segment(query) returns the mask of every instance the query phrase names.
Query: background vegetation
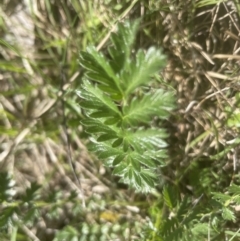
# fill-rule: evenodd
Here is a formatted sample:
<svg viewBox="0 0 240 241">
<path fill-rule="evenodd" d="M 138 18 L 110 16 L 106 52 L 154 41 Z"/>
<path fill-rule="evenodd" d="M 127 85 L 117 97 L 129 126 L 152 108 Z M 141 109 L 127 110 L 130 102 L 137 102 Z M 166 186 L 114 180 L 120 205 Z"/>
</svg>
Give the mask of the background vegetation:
<svg viewBox="0 0 240 241">
<path fill-rule="evenodd" d="M 185 1 L 149 0 L 122 1 L 112 0 L 93 1 L 55 0 L 23 1 L 5 0 L 0 3 L 0 189 L 0 240 L 75 240 L 240 240 L 239 219 L 240 191 L 239 184 L 239 94 L 240 6 L 238 1 L 189 0 Z M 162 168 L 154 190 L 147 194 L 140 193 L 119 182 L 119 178 L 113 175 L 111 168 L 104 166 L 102 161 L 86 150 L 90 137 L 82 128 L 83 113 L 80 107 L 79 98 L 74 91 L 80 87 L 84 72 L 79 63 L 79 53 L 86 50 L 87 46 L 93 45 L 106 56 L 111 32 L 115 32 L 117 23 L 142 18 L 134 48 L 146 50 L 151 46 L 161 48 L 163 53 L 167 56 L 165 69 L 154 77 L 159 85 L 154 87 L 175 91 L 176 109 L 171 112 L 170 118 L 161 124 L 168 132 L 166 166 Z"/>
</svg>

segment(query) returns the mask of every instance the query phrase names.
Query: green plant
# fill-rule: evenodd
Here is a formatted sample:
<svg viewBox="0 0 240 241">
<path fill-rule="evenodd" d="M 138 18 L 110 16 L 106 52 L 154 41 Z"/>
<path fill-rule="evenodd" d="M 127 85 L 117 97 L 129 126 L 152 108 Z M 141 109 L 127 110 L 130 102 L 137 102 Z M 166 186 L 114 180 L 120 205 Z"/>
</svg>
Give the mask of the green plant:
<svg viewBox="0 0 240 241">
<path fill-rule="evenodd" d="M 174 92 L 166 91 L 156 86 L 156 81 L 152 78 L 154 74 L 158 73 L 165 64 L 165 57 L 160 50 L 152 47 L 145 51 L 141 49 L 137 51 L 133 50 L 133 45 L 138 27 L 138 21 L 132 23 L 118 24 L 118 32 L 111 35 L 111 44 L 108 48 L 108 58 L 98 51 L 93 47 L 88 47 L 86 52 L 80 52 L 80 63 L 86 72 L 81 88 L 76 92 L 81 99 L 80 105 L 85 111 L 85 119 L 81 121 L 87 132 L 91 134 L 92 138 L 92 144 L 90 150 L 96 153 L 101 160 L 102 158 L 107 166 L 114 168 L 113 173 L 121 177 L 121 181 L 140 191 L 149 192 L 155 185 L 156 173 L 156 169 L 166 163 L 164 161 L 167 156 L 165 148 L 167 144 L 164 139 L 167 137 L 167 132 L 159 125 L 169 116 L 169 112 L 174 108 Z"/>
<path fill-rule="evenodd" d="M 202 195 L 197 199 L 192 202 L 189 196 L 180 197 L 177 189 L 172 186 L 165 186 L 161 198 L 148 210 L 151 218 L 151 222 L 146 236 L 148 241 L 161 241 L 174 240 L 178 241 L 187 240 L 185 241 L 194 240 L 239 240 L 240 235 L 237 223 L 240 200 L 240 186 L 233 184 L 227 188 L 225 192 L 212 192 L 209 197 Z M 231 230 L 225 227 L 230 222 L 233 226 Z"/>
</svg>

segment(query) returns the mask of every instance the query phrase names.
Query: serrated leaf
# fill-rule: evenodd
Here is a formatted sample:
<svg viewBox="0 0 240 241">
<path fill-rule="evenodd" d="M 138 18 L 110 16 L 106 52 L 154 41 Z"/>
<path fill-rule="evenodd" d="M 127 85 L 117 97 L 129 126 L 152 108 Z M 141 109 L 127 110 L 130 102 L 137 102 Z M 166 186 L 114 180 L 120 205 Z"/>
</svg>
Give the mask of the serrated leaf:
<svg viewBox="0 0 240 241">
<path fill-rule="evenodd" d="M 99 105 L 99 103 L 92 101 L 81 101 L 79 104 L 81 108 L 88 110 L 91 109 L 98 109 L 102 107 L 102 105 Z"/>
<path fill-rule="evenodd" d="M 105 125 L 112 125 L 116 124 L 121 121 L 118 117 L 111 117 L 113 118 L 109 118 L 105 121 L 104 122 Z"/>
<path fill-rule="evenodd" d="M 160 231 L 161 233 L 165 238 L 165 240 L 176 240 L 176 236 L 178 236 L 178 234 L 176 234 L 180 231 L 178 230 L 177 230 L 179 226 L 178 224 L 178 220 L 175 218 L 170 218 L 172 219 L 168 219 L 164 220 Z M 171 237 L 171 239 L 166 239 L 169 238 L 170 235 Z"/>
<path fill-rule="evenodd" d="M 10 197 L 14 196 L 15 192 L 13 189 L 13 187 L 15 184 L 15 183 L 12 178 L 10 174 L 6 172 L 0 172 L 0 202 L 7 201 Z"/>
<path fill-rule="evenodd" d="M 223 207 L 222 212 L 222 216 L 224 220 L 234 221 L 233 222 L 236 220 L 235 214 L 234 216 L 233 210 L 232 212 L 229 208 Z"/>
<path fill-rule="evenodd" d="M 118 165 L 121 161 L 123 161 L 126 156 L 125 152 L 124 154 L 121 154 L 114 158 L 116 159 L 113 160 L 113 164 L 112 162 L 113 166 L 114 166 Z"/>
<path fill-rule="evenodd" d="M 114 95 L 119 95 L 120 97 L 120 101 L 122 98 L 122 94 L 117 91 L 115 90 L 117 89 L 110 87 L 112 86 L 103 85 L 99 84 L 98 87 L 100 90 L 107 94 L 112 98 L 111 96 Z"/>
<path fill-rule="evenodd" d="M 79 55 L 80 61 L 80 65 L 85 69 L 89 71 L 89 73 L 93 73 L 97 74 L 101 77 L 105 76 L 103 80 L 105 84 L 111 84 L 112 80 L 111 76 L 109 76 L 107 72 L 104 68 L 106 60 L 102 54 L 103 53 L 97 53 L 101 59 L 99 64 L 98 62 L 97 62 L 91 52 L 91 50 L 92 50 L 96 49 L 93 47 L 89 47 L 88 46 L 87 51 L 80 51 L 80 57 Z M 103 64 L 103 66 L 100 65 Z"/>
<path fill-rule="evenodd" d="M 161 89 L 155 91 L 155 93 L 153 93 L 145 94 L 143 98 L 139 99 L 136 97 L 131 101 L 130 105 L 128 105 L 123 108 L 124 118 L 124 122 L 134 125 L 137 123 L 142 122 L 147 123 L 150 121 L 152 117 L 156 116 L 162 119 L 166 119 L 169 115 L 169 111 L 171 111 L 174 107 L 174 102 L 173 93 L 169 92 L 165 92 Z"/>
<path fill-rule="evenodd" d="M 152 177 L 145 174 L 142 174 L 141 177 L 142 179 L 146 184 L 149 188 L 154 188 L 155 184 L 154 186 L 154 179 Z"/>
<path fill-rule="evenodd" d="M 136 182 L 137 186 L 138 189 L 142 187 L 142 182 L 140 177 L 139 172 L 135 172 L 135 170 L 133 174 L 134 176 L 134 181 Z"/>
<path fill-rule="evenodd" d="M 118 24 L 118 32 L 112 34 L 110 38 L 113 43 L 109 45 L 108 52 L 111 57 L 107 59 L 93 47 L 89 47 L 86 52 L 81 52 L 80 57 L 81 65 L 86 69 L 85 79 L 83 82 L 82 89 L 79 93 L 81 100 L 80 106 L 84 108 L 84 113 L 90 122 L 85 120 L 81 123 L 85 126 L 87 132 L 92 134 L 92 144 L 89 149 L 96 153 L 109 167 L 115 167 L 113 173 L 121 177 L 123 182 L 135 188 L 139 191 L 147 192 L 151 190 L 154 186 L 156 175 L 154 171 L 157 163 L 163 165 L 163 160 L 167 157 L 166 152 L 160 149 L 168 146 L 164 140 L 167 137 L 166 132 L 160 129 L 137 129 L 139 125 L 147 123 L 155 116 L 163 119 L 169 116 L 169 111 L 173 109 L 173 97 L 172 93 L 159 90 L 148 92 L 140 91 L 136 96 L 134 93 L 137 88 L 148 83 L 151 79 L 152 75 L 156 74 L 164 64 L 165 58 L 159 50 L 151 48 L 147 51 L 140 50 L 135 54 L 135 58 L 132 58 L 133 54 L 132 45 L 137 32 L 138 21 L 132 23 Z M 95 84 L 91 84 L 89 80 L 95 81 Z M 143 125 L 147 128 L 148 125 Z"/>
<path fill-rule="evenodd" d="M 113 135 L 117 136 L 117 133 L 118 129 L 113 126 L 108 126 L 103 124 L 100 120 L 96 119 L 86 119 L 81 121 L 81 122 L 85 127 L 86 125 L 86 131 L 89 133 L 93 133 L 93 134 L 97 133 L 102 134 L 100 133 L 105 134 Z"/>
<path fill-rule="evenodd" d="M 134 42 L 136 35 L 136 34 L 140 21 L 135 21 L 133 22 L 125 22 L 125 24 L 119 24 L 117 33 L 112 33 L 111 37 L 110 37 L 113 44 L 114 45 L 110 47 L 109 46 L 108 51 L 111 57 L 115 60 L 113 64 L 110 65 L 114 67 L 112 68 L 118 73 L 122 70 L 128 70 L 129 61 L 132 49 L 132 46 Z"/>
<path fill-rule="evenodd" d="M 98 73 L 89 72 L 87 73 L 86 73 L 85 77 L 89 80 L 93 80 L 99 83 L 98 86 L 99 89 L 109 94 L 113 94 L 118 95 L 121 97 L 122 97 L 121 92 L 119 92 L 119 91 L 115 86 L 111 85 L 112 81 L 111 79 L 110 82 L 107 86 L 106 79 L 107 78 L 103 76 Z"/>
<path fill-rule="evenodd" d="M 117 138 L 116 134 L 102 134 L 104 135 L 99 136 L 97 140 L 99 142 L 103 142 L 109 140 L 116 139 Z"/>
<path fill-rule="evenodd" d="M 201 235 L 207 235 L 209 231 L 209 229 L 211 229 L 211 228 L 209 224 L 207 223 L 198 223 L 196 224 L 195 224 L 191 230 L 191 231 L 195 236 L 203 234 Z M 210 232 L 211 231 L 213 230 L 210 230 Z"/>
<path fill-rule="evenodd" d="M 156 165 L 148 156 L 144 154 L 140 154 L 136 152 L 132 152 L 130 155 L 131 158 L 140 164 L 141 162 L 141 164 L 146 166 L 150 168 L 155 168 L 156 166 Z"/>
<path fill-rule="evenodd" d="M 108 84 L 112 83 L 110 82 L 111 80 L 110 81 L 108 77 L 107 79 L 104 75 L 100 75 L 98 71 L 97 73 L 92 71 L 93 72 L 87 72 L 85 75 L 85 76 L 87 79 L 99 82 L 99 83 L 110 87 Z"/>
<path fill-rule="evenodd" d="M 141 170 L 140 162 L 131 155 L 130 157 L 131 161 L 131 164 L 134 169 L 136 172 L 140 172 Z"/>
<path fill-rule="evenodd" d="M 113 174 L 116 175 L 120 176 L 124 175 L 127 171 L 127 166 L 125 164 L 121 163 L 115 167 L 113 171 Z"/>
<path fill-rule="evenodd" d="M 126 83 L 126 94 L 128 95 L 132 93 L 138 87 L 149 82 L 150 80 L 150 76 L 151 76 L 161 69 L 165 64 L 165 56 L 160 52 L 162 51 L 155 49 L 157 48 L 152 47 L 145 53 L 141 50 L 138 51 L 136 55 L 136 63 L 133 62 L 131 67 L 132 71 L 128 79 L 125 79 Z M 126 75 L 125 78 L 127 77 Z"/>
<path fill-rule="evenodd" d="M 98 157 L 101 158 L 106 159 L 104 158 L 114 157 L 118 155 L 123 154 L 123 151 L 119 149 L 113 148 L 107 143 L 105 142 L 98 142 L 95 140 L 91 140 L 93 144 L 89 148 L 89 150 L 94 152 L 97 153 Z"/>
<path fill-rule="evenodd" d="M 163 166 L 165 166 L 165 162 L 163 161 L 167 158 L 167 154 L 166 150 L 162 149 L 164 150 L 160 150 L 154 151 L 156 150 L 151 150 L 144 152 L 144 156 L 149 157 L 147 158 L 152 159 L 159 164 Z"/>
<path fill-rule="evenodd" d="M 124 152 L 127 152 L 129 148 L 129 144 L 128 141 L 126 141 L 125 137 L 123 143 L 123 148 Z"/>
<path fill-rule="evenodd" d="M 134 179 L 133 172 L 134 172 L 132 168 L 129 169 L 127 175 L 128 173 L 128 179 L 131 181 L 129 182 L 133 182 L 133 177 Z"/>
<path fill-rule="evenodd" d="M 36 183 L 37 182 L 33 182 L 32 184 L 31 182 L 31 187 L 27 188 L 26 193 L 21 199 L 26 202 L 28 202 L 32 201 L 37 198 L 37 192 L 41 187 L 42 186 Z"/>
<path fill-rule="evenodd" d="M 142 172 L 143 175 L 146 175 L 152 178 L 152 179 L 156 179 L 156 173 L 154 173 L 151 169 L 147 168 L 142 168 L 141 172 Z"/>
<path fill-rule="evenodd" d="M 87 126 L 94 126 L 98 124 L 100 122 L 97 120 L 92 119 L 88 118 L 84 118 L 86 119 L 82 119 L 80 122 L 82 125 Z"/>
<path fill-rule="evenodd" d="M 179 207 L 179 208 L 177 212 L 177 216 L 179 220 L 183 220 L 187 213 L 188 213 L 190 206 L 191 208 L 190 204 L 191 205 L 187 196 L 184 196 L 183 201 L 182 199 Z"/>
<path fill-rule="evenodd" d="M 94 100 L 92 101 L 96 101 L 96 100 L 102 104 L 105 108 L 109 110 L 109 112 L 111 112 L 115 114 L 113 115 L 117 115 L 121 117 L 121 114 L 118 109 L 114 102 L 106 95 L 100 90 L 94 86 L 89 82 L 88 81 L 84 81 L 84 88 L 87 92 L 91 93 L 93 97 L 90 96 L 89 99 L 89 101 Z"/>
<path fill-rule="evenodd" d="M 238 205 L 240 205 L 240 196 L 238 195 L 233 197 L 233 201 Z"/>
<path fill-rule="evenodd" d="M 97 98 L 96 98 L 89 92 L 83 89 L 80 91 L 76 91 L 77 95 L 81 98 L 80 104 L 79 102 L 80 107 L 81 107 L 87 110 L 90 109 L 94 109 L 99 110 L 101 107 L 103 110 L 104 106 Z M 106 107 L 105 109 L 107 109 Z"/>
<path fill-rule="evenodd" d="M 175 208 L 177 204 L 177 192 L 174 188 L 169 186 L 165 186 L 163 190 L 163 196 L 165 204 L 167 205 L 170 210 L 174 210 L 172 209 Z"/>
<path fill-rule="evenodd" d="M 112 116 L 112 112 L 109 112 L 107 108 L 106 110 L 102 109 L 104 110 L 94 112 L 89 115 L 91 118 L 98 118 L 111 117 Z"/>
<path fill-rule="evenodd" d="M 212 192 L 213 198 L 214 199 L 218 201 L 223 204 L 227 201 L 230 200 L 231 200 L 231 196 L 226 194 L 214 192 Z"/>
<path fill-rule="evenodd" d="M 119 138 L 113 142 L 112 145 L 113 148 L 119 147 L 123 142 L 123 138 Z"/>
<path fill-rule="evenodd" d="M 98 153 L 99 158 L 104 159 L 118 155 L 120 153 L 115 149 L 109 149 L 107 150 L 101 151 L 99 155 Z"/>
<path fill-rule="evenodd" d="M 231 193 L 235 195 L 238 194 L 240 194 L 240 187 L 238 185 L 234 184 L 232 184 L 228 189 L 229 193 Z"/>
<path fill-rule="evenodd" d="M 0 227 L 2 230 L 7 228 L 7 224 L 9 224 L 12 220 L 12 219 L 17 212 L 19 212 L 19 207 L 14 207 L 16 206 L 12 207 L 11 206 L 9 207 L 2 208 L 0 218 Z"/>
<path fill-rule="evenodd" d="M 103 54 L 98 52 L 95 47 L 87 47 L 86 52 L 81 52 L 80 55 L 80 63 L 82 66 L 90 71 L 100 75 L 101 76 L 101 82 L 104 81 L 107 85 L 112 86 L 121 91 L 121 89 L 119 85 L 119 80 L 111 67 L 109 63 L 103 55 Z M 105 77 L 105 79 L 103 78 L 102 77 Z"/>
<path fill-rule="evenodd" d="M 134 132 L 128 132 L 125 134 L 125 138 L 128 142 L 136 151 L 140 153 L 144 153 L 144 151 L 158 148 L 162 148 L 167 146 L 167 143 L 161 138 L 166 138 L 167 135 L 166 132 L 160 129 L 150 129 L 146 130 L 137 130 Z"/>
<path fill-rule="evenodd" d="M 150 171 L 146 169 L 141 169 L 143 170 L 138 171 L 132 166 L 128 166 L 128 167 L 125 171 L 124 175 L 121 179 L 121 181 L 133 187 L 139 191 L 144 192 L 149 192 L 154 186 L 155 175 Z M 130 169 L 131 171 L 131 176 L 129 173 Z M 130 176 L 132 177 L 130 180 Z M 132 175 L 133 173 L 133 177 Z"/>
<path fill-rule="evenodd" d="M 129 179 L 129 172 L 131 168 L 129 168 L 129 165 L 126 171 L 122 177 L 123 180 L 124 178 L 124 183 L 128 184 L 132 183 L 132 179 Z"/>
<path fill-rule="evenodd" d="M 86 130 L 87 133 L 93 134 L 97 133 L 106 132 L 102 130 L 101 130 L 96 126 L 90 126 L 92 127 L 87 127 Z"/>
</svg>

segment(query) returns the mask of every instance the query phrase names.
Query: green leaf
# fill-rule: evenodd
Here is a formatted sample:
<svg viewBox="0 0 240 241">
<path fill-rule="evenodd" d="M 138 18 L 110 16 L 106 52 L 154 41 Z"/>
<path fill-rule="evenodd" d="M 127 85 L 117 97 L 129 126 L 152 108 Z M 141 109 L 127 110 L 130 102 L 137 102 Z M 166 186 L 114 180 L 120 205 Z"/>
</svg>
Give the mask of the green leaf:
<svg viewBox="0 0 240 241">
<path fill-rule="evenodd" d="M 110 144 L 106 142 L 98 142 L 94 139 L 92 139 L 92 144 L 89 148 L 89 150 L 94 152 L 98 154 L 99 158 L 103 158 L 103 159 L 107 158 L 112 157 L 123 154 L 123 151 L 120 149 L 112 148 Z"/>
<path fill-rule="evenodd" d="M 167 154 L 166 150 L 162 149 L 164 150 L 160 150 L 154 151 L 156 150 L 151 150 L 144 152 L 144 156 L 146 156 L 150 159 L 152 159 L 163 166 L 165 166 L 165 162 L 163 161 L 167 158 Z"/>
<path fill-rule="evenodd" d="M 134 171 L 133 176 L 134 174 L 134 180 L 136 183 L 136 185 L 137 189 L 138 189 L 142 187 L 142 183 L 141 179 L 139 175 L 139 172 Z"/>
<path fill-rule="evenodd" d="M 236 220 L 235 214 L 234 216 L 233 210 L 232 212 L 229 208 L 223 207 L 222 212 L 222 216 L 224 220 L 234 221 L 233 222 Z"/>
<path fill-rule="evenodd" d="M 87 118 L 86 118 L 82 120 L 81 119 L 80 123 L 85 126 L 87 127 L 92 126 L 98 125 L 98 123 L 102 123 L 98 120 Z"/>
<path fill-rule="evenodd" d="M 116 139 L 118 137 L 114 134 L 105 134 L 101 135 L 100 137 L 98 137 L 97 141 L 100 142 L 102 142 L 113 139 Z"/>
<path fill-rule="evenodd" d="M 130 183 L 133 182 L 134 182 L 134 175 L 133 174 L 134 172 L 132 168 L 130 168 L 127 174 L 128 174 L 128 178 Z"/>
<path fill-rule="evenodd" d="M 191 232 L 195 235 L 193 236 L 204 235 L 206 236 L 208 233 L 210 228 L 211 233 L 212 232 L 211 227 L 208 223 L 198 223 L 196 224 L 195 224 L 191 230 Z"/>
<path fill-rule="evenodd" d="M 189 209 L 191 206 L 189 199 L 187 196 L 184 196 L 183 200 L 181 200 L 180 205 L 178 209 L 177 214 L 178 219 L 182 221 L 189 211 Z"/>
<path fill-rule="evenodd" d="M 105 121 L 104 122 L 105 125 L 112 125 L 116 124 L 121 121 L 118 117 L 111 117 L 113 118 L 109 118 Z"/>
<path fill-rule="evenodd" d="M 174 102 L 173 93 L 169 92 L 164 92 L 161 88 L 153 93 L 145 94 L 143 98 L 140 99 L 136 97 L 131 101 L 130 105 L 124 106 L 123 110 L 124 116 L 124 122 L 133 125 L 140 122 L 147 123 L 155 116 L 160 118 L 162 119 L 166 119 L 169 115 L 169 111 L 171 111 L 174 107 Z"/>
<path fill-rule="evenodd" d="M 95 95 L 93 95 L 87 91 L 83 89 L 80 91 L 76 91 L 77 95 L 81 98 L 81 100 L 79 104 L 81 107 L 87 110 L 90 109 L 94 109 L 99 110 L 100 108 L 104 108 L 104 106 L 98 99 L 93 96 Z M 106 110 L 106 107 L 105 108 Z"/>
<path fill-rule="evenodd" d="M 104 110 L 94 112 L 89 115 L 91 118 L 101 118 L 108 117 L 112 117 L 112 112 L 108 112 L 107 108 L 105 112 Z"/>
<path fill-rule="evenodd" d="M 123 138 L 119 138 L 113 142 L 112 147 L 115 148 L 120 146 L 123 142 Z"/>
<path fill-rule="evenodd" d="M 236 185 L 237 184 L 232 184 L 228 189 L 229 193 L 231 193 L 235 195 L 238 194 L 239 196 L 240 192 L 240 186 Z"/>
<path fill-rule="evenodd" d="M 100 154 L 98 155 L 100 159 L 101 158 L 104 159 L 115 156 L 119 154 L 120 154 L 122 153 L 117 150 L 113 148 L 112 149 L 108 148 L 107 148 L 104 150 L 99 151 Z"/>
<path fill-rule="evenodd" d="M 138 159 L 133 157 L 133 153 L 132 155 L 130 155 L 131 164 L 134 169 L 136 172 L 140 172 L 141 170 L 140 161 L 139 163 Z"/>
<path fill-rule="evenodd" d="M 212 192 L 213 198 L 214 199 L 218 201 L 223 204 L 227 201 L 231 199 L 231 196 L 230 195 L 214 192 Z"/>
<path fill-rule="evenodd" d="M 123 148 L 124 152 L 127 152 L 129 148 L 129 144 L 127 140 L 126 139 L 125 137 L 123 143 Z"/>
<path fill-rule="evenodd" d="M 147 84 L 150 80 L 150 76 L 151 76 L 160 70 L 165 64 L 165 57 L 161 52 L 161 51 L 153 47 L 146 52 L 145 54 L 143 50 L 139 50 L 136 55 L 136 63 L 132 62 L 131 71 L 130 75 L 126 73 L 123 77 L 124 79 L 124 83 L 126 87 L 125 91 L 127 95 L 131 94 L 138 87 L 144 84 Z"/>
<path fill-rule="evenodd" d="M 112 86 L 100 85 L 101 84 L 97 85 L 100 90 L 104 92 L 104 93 L 108 95 L 112 98 L 113 94 L 114 96 L 118 96 L 119 98 L 120 99 L 117 99 L 121 101 L 122 97 L 122 94 L 117 91 L 115 90 L 117 89 L 110 87 Z M 114 98 L 113 100 L 115 100 Z"/>
<path fill-rule="evenodd" d="M 94 133 L 92 134 L 99 133 L 113 135 L 117 136 L 118 134 L 118 129 L 113 126 L 108 126 L 103 124 L 100 120 L 96 119 L 86 119 L 81 121 L 81 122 L 85 127 L 86 125 L 86 131 L 89 133 Z"/>
<path fill-rule="evenodd" d="M 33 182 L 30 187 L 26 189 L 26 191 L 25 195 L 21 198 L 23 200 L 21 201 L 28 202 L 32 201 L 38 197 L 37 191 L 41 188 L 41 185 L 40 185 L 35 182 Z"/>
<path fill-rule="evenodd" d="M 115 166 L 119 164 L 119 163 L 123 161 L 126 156 L 125 152 L 124 154 L 121 154 L 114 158 L 116 159 L 113 160 L 113 164 L 112 162 L 113 166 Z"/>
<path fill-rule="evenodd" d="M 94 109 L 98 109 L 98 110 L 103 107 L 101 103 L 94 101 L 80 101 L 79 104 L 81 108 L 88 110 Z"/>
<path fill-rule="evenodd" d="M 133 22 L 127 22 L 124 24 L 118 24 L 118 29 L 117 33 L 112 33 L 111 38 L 110 38 L 113 44 L 114 45 L 110 47 L 109 46 L 108 51 L 113 60 L 111 65 L 117 74 L 121 72 L 121 70 L 128 70 L 130 61 L 129 60 L 132 52 L 132 46 L 134 42 L 139 25 L 140 21 L 135 21 Z"/>
<path fill-rule="evenodd" d="M 138 166 L 139 166 L 140 163 L 145 166 L 149 168 L 155 168 L 156 166 L 156 164 L 146 155 L 140 154 L 136 152 L 131 152 L 129 156 L 130 156 L 134 163 L 138 163 Z M 136 168 L 140 169 L 139 168 L 139 167 Z"/>
<path fill-rule="evenodd" d="M 165 204 L 167 205 L 170 210 L 173 210 L 177 205 L 177 199 L 178 201 L 177 195 L 177 191 L 174 187 L 170 186 L 165 186 L 163 190 L 163 196 Z"/>
<path fill-rule="evenodd" d="M 118 78 L 111 67 L 111 66 L 108 61 L 107 61 L 103 55 L 103 54 L 98 52 L 95 47 L 87 47 L 87 52 L 81 52 L 80 55 L 80 64 L 86 69 L 100 76 L 99 80 L 96 78 L 95 80 L 101 83 L 111 86 L 116 89 L 120 92 L 122 92 L 119 83 L 120 82 Z"/>
<path fill-rule="evenodd" d="M 113 171 L 114 176 L 115 175 L 122 176 L 127 172 L 127 166 L 125 164 L 121 163 L 115 167 Z"/>
<path fill-rule="evenodd" d="M 132 185 L 134 182 L 133 174 L 133 170 L 131 166 L 130 168 L 128 165 L 127 169 L 122 178 L 124 179 L 124 183 Z"/>
<path fill-rule="evenodd" d="M 121 117 L 121 114 L 118 109 L 114 102 L 106 95 L 100 90 L 91 84 L 90 82 L 86 81 L 85 80 L 83 88 L 89 93 L 90 93 L 88 101 L 95 101 L 99 102 L 107 109 L 115 115 L 117 114 L 117 115 Z"/>
<path fill-rule="evenodd" d="M 14 196 L 15 192 L 15 190 L 13 188 L 15 184 L 15 182 L 12 178 L 10 174 L 6 172 L 0 172 L 0 202 L 6 201 L 13 196 Z"/>
<path fill-rule="evenodd" d="M 168 157 L 166 151 L 161 149 L 168 145 L 164 140 L 167 136 L 166 132 L 161 129 L 146 128 L 152 123 L 148 123 L 155 117 L 162 119 L 169 117 L 169 112 L 174 108 L 173 101 L 174 103 L 173 93 L 161 90 L 162 89 L 155 90 L 147 88 L 141 89 L 140 87 L 153 82 L 151 78 L 155 74 L 164 66 L 165 58 L 160 51 L 155 48 L 151 48 L 145 52 L 144 50 L 135 51 L 132 48 L 139 23 L 140 22 L 136 21 L 132 23 L 119 24 L 117 33 L 112 33 L 110 38 L 111 42 L 108 49 L 108 59 L 93 47 L 89 47 L 86 52 L 80 52 L 80 63 L 86 72 L 81 90 L 77 92 L 81 99 L 80 106 L 84 109 L 83 114 L 87 117 L 82 122 L 87 132 L 91 134 L 91 145 L 89 150 L 95 152 L 99 158 L 104 160 L 105 164 L 114 168 L 113 174 L 117 175 L 121 177 L 121 181 L 140 191 L 145 192 L 151 191 L 155 184 L 156 180 L 155 168 L 159 165 L 164 165 L 164 159 Z M 134 58 L 132 53 L 136 53 Z"/>
<path fill-rule="evenodd" d="M 164 130 L 160 129 L 150 129 L 146 130 L 142 129 L 140 129 L 133 132 L 129 132 L 129 131 L 125 134 L 125 138 L 128 142 L 137 152 L 142 153 L 147 150 L 152 150 L 158 148 L 163 148 L 167 146 L 167 143 L 161 138 L 166 138 L 167 136 L 166 132 Z"/>
<path fill-rule="evenodd" d="M 10 207 L 12 206 L 8 207 L 2 208 L 0 215 L 0 227 L 1 231 L 2 229 L 8 227 L 6 226 L 12 222 L 12 218 L 13 218 L 15 214 L 19 212 L 19 207 Z"/>
<path fill-rule="evenodd" d="M 154 188 L 155 184 L 154 179 L 150 176 L 143 174 L 145 175 L 141 175 L 142 181 L 144 181 L 147 188 L 152 187 L 150 188 Z"/>
<path fill-rule="evenodd" d="M 238 205 L 240 205 L 240 196 L 238 194 L 237 196 L 235 196 L 231 199 Z"/>
<path fill-rule="evenodd" d="M 129 184 L 130 186 L 135 188 L 136 189 L 141 192 L 147 192 L 151 191 L 151 190 L 154 186 L 154 182 L 151 176 L 146 175 L 142 173 L 136 173 L 134 170 L 132 180 L 126 179 L 125 183 Z"/>
</svg>

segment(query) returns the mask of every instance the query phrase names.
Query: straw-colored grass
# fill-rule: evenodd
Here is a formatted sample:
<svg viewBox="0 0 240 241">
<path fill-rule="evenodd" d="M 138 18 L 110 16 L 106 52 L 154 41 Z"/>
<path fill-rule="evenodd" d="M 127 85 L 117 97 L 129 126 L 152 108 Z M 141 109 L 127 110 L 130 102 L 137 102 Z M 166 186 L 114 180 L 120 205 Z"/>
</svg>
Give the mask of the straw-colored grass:
<svg viewBox="0 0 240 241">
<path fill-rule="evenodd" d="M 0 6 L 0 170 L 2 174 L 8 172 L 16 184 L 10 188 L 9 201 L 0 205 L 0 240 L 70 240 L 75 236 L 89 241 L 89 236 L 104 237 L 100 240 L 113 240 L 114 236 L 120 240 L 144 240 L 144 228 L 150 223 L 154 226 L 158 204 L 162 199 L 161 195 L 164 184 L 174 184 L 182 197 L 189 195 L 193 203 L 202 195 L 207 203 L 210 199 L 211 192 L 223 192 L 233 183 L 239 184 L 239 93 L 240 10 L 239 3 L 235 1 L 155 1 L 151 0 L 137 1 L 98 0 L 94 1 L 59 0 L 19 1 L 5 0 Z M 129 19 L 141 18 L 142 20 L 135 48 L 145 48 L 154 45 L 162 48 L 168 59 L 166 67 L 161 75 L 163 85 L 176 89 L 177 109 L 169 120 L 163 123 L 169 132 L 169 157 L 168 164 L 162 171 L 165 179 L 159 181 L 155 194 L 147 196 L 135 193 L 124 185 L 120 185 L 108 169 L 87 150 L 88 136 L 82 130 L 80 123 L 82 116 L 77 97 L 72 91 L 80 85 L 82 73 L 78 60 L 80 50 L 85 50 L 88 45 L 95 45 L 99 51 L 105 51 L 111 32 L 115 31 L 116 23 Z M 231 230 L 225 236 L 228 240 L 235 235 L 238 227 L 238 218 L 235 222 L 221 223 L 223 230 Z M 30 187 L 28 197 L 33 200 L 31 208 L 26 207 L 22 201 Z M 4 211 L 7 207 L 12 207 L 6 210 L 15 211 L 10 220 Z M 154 234 L 152 240 L 159 240 Z M 148 216 L 153 217 L 151 223 Z M 35 196 L 30 193 L 36 191 Z"/>
</svg>

